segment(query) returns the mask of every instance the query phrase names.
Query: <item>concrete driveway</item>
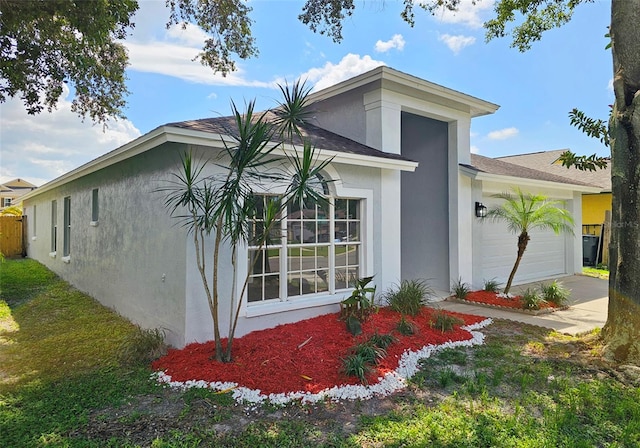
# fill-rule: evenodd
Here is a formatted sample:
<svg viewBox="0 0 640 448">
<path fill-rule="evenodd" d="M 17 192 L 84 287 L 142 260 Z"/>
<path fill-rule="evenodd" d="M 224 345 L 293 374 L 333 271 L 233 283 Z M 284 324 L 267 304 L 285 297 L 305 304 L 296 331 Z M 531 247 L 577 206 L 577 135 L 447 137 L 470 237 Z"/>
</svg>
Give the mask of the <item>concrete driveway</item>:
<svg viewBox="0 0 640 448">
<path fill-rule="evenodd" d="M 599 279 L 581 275 L 575 275 L 566 277 L 558 278 L 565 288 L 570 289 L 569 309 L 536 316 L 499 309 L 447 301 L 437 302 L 436 306 L 442 309 L 463 313 L 516 321 L 539 326 L 574 335 L 590 331 L 596 328 L 602 328 L 607 319 L 608 299 L 608 280 Z M 529 287 L 539 287 L 540 281 L 536 283 L 514 286 L 512 292 L 517 293 Z M 543 283 L 551 283 L 551 279 Z"/>
</svg>

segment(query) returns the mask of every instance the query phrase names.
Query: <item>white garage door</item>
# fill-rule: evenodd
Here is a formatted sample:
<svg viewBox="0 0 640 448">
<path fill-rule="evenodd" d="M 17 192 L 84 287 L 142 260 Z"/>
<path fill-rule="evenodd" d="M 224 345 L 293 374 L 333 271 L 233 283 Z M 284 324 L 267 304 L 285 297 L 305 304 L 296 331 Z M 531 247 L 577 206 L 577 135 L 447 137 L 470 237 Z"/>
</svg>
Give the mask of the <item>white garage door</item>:
<svg viewBox="0 0 640 448">
<path fill-rule="evenodd" d="M 533 230 L 530 234 L 530 240 L 515 277 L 514 284 L 531 282 L 567 273 L 566 264 L 566 234 L 556 235 L 552 230 Z M 517 235 L 509 232 L 505 224 L 486 220 L 481 224 L 482 234 L 481 258 L 482 262 L 482 276 L 484 280 L 495 279 L 505 284 L 515 262 L 517 254 Z M 484 203 L 488 206 L 495 202 L 494 198 L 486 198 Z"/>
</svg>

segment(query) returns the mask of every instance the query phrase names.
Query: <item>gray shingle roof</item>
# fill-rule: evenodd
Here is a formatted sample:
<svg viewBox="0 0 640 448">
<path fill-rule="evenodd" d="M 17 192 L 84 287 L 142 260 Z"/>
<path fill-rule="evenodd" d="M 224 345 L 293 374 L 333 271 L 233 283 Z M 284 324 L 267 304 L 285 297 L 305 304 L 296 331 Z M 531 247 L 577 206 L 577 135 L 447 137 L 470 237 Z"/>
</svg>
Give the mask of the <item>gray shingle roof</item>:
<svg viewBox="0 0 640 448">
<path fill-rule="evenodd" d="M 302 135 L 309 140 L 312 145 L 319 149 L 329 150 L 346 153 L 374 157 L 397 160 L 412 161 L 412 160 L 401 155 L 384 152 L 310 124 L 305 124 L 300 127 Z M 224 135 L 233 135 L 237 132 L 234 117 L 230 116 L 192 120 L 170 123 L 166 124 L 165 126 L 192 130 Z M 267 112 L 266 118 L 273 121 L 277 116 L 272 112 Z M 296 136 L 294 139 L 294 144 L 301 145 L 302 141 Z"/>
<path fill-rule="evenodd" d="M 571 179 L 546 172 L 510 163 L 497 159 L 490 158 L 476 154 L 471 154 L 471 165 L 462 164 L 461 165 L 473 170 L 490 174 L 509 176 L 537 180 L 582 186 L 594 186 L 584 182 L 571 180 Z"/>
<path fill-rule="evenodd" d="M 570 180 L 573 182 L 577 181 L 601 188 L 607 192 L 611 191 L 611 171 L 610 164 L 604 169 L 599 169 L 593 172 L 589 171 L 581 171 L 575 168 L 568 168 L 555 163 L 565 149 L 507 156 L 496 158 L 499 160 L 524 167 L 544 171 Z"/>
</svg>

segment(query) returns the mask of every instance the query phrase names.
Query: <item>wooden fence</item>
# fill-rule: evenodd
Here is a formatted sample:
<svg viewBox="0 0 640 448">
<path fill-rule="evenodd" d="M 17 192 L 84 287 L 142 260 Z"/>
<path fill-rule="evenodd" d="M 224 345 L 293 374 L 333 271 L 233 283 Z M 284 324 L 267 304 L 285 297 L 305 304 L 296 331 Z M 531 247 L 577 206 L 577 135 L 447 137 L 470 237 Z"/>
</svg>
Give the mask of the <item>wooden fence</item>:
<svg viewBox="0 0 640 448">
<path fill-rule="evenodd" d="M 5 257 L 24 256 L 23 230 L 23 226 L 26 222 L 26 217 L 20 216 L 0 216 L 0 251 Z"/>
</svg>

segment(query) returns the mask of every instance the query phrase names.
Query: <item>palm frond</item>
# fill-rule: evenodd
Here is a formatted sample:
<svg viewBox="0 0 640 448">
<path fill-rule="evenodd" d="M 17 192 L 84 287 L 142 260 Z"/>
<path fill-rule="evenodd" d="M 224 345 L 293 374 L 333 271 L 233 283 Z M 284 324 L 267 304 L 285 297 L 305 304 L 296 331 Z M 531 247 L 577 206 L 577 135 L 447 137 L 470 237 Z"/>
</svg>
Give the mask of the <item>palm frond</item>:
<svg viewBox="0 0 640 448">
<path fill-rule="evenodd" d="M 300 126 L 309 122 L 313 115 L 313 111 L 309 107 L 308 96 L 312 88 L 306 85 L 306 81 L 296 80 L 291 87 L 287 82 L 283 87 L 280 83 L 278 86 L 282 94 L 283 100 L 278 103 L 278 107 L 274 111 L 276 118 L 275 123 L 278 129 L 279 134 L 291 140 L 294 135 L 301 136 Z"/>
</svg>

